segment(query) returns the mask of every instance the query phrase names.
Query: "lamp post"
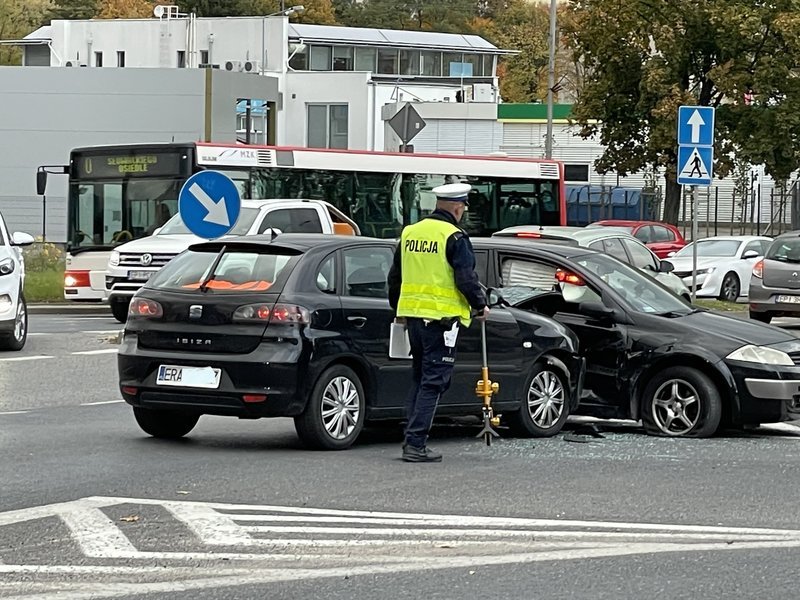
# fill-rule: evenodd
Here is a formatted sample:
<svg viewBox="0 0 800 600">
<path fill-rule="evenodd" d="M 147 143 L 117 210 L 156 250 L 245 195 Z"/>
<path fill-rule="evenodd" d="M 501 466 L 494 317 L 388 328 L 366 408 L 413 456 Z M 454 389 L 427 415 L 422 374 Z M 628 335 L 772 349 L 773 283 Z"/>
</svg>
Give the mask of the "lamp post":
<svg viewBox="0 0 800 600">
<path fill-rule="evenodd" d="M 548 78 L 547 103 L 547 124 L 545 150 L 546 158 L 551 159 L 553 148 L 553 108 L 555 80 L 556 33 L 557 0 L 551 0 L 550 5 L 550 28 Z"/>
</svg>

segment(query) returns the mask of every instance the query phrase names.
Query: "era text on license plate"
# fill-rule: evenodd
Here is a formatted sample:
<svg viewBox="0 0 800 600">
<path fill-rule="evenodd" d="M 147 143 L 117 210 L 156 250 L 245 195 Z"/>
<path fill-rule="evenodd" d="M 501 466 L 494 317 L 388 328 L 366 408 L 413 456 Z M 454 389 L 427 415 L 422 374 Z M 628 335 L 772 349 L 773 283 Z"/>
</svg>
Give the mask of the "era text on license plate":
<svg viewBox="0 0 800 600">
<path fill-rule="evenodd" d="M 777 302 L 781 303 L 785 303 L 800 304 L 800 296 L 783 295 L 779 295 L 777 298 Z"/>
<path fill-rule="evenodd" d="M 129 280 L 142 281 L 148 281 L 150 277 L 154 274 L 154 271 L 138 270 L 130 270 L 128 276 Z"/>
<path fill-rule="evenodd" d="M 157 385 L 181 387 L 191 387 L 215 389 L 219 387 L 221 373 L 221 369 L 209 367 L 191 367 L 167 365 L 160 365 L 158 371 L 156 381 Z"/>
</svg>

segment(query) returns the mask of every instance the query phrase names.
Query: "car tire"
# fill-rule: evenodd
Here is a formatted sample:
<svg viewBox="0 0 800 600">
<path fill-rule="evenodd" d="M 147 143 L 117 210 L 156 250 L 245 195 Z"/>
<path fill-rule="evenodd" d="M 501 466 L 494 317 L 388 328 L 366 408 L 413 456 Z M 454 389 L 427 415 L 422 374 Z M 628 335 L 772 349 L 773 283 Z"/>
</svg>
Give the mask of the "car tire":
<svg viewBox="0 0 800 600">
<path fill-rule="evenodd" d="M 366 399 L 363 386 L 359 378 L 353 370 L 343 365 L 334 365 L 323 372 L 315 384 L 303 413 L 294 420 L 297 433 L 303 443 L 312 449 L 341 450 L 349 448 L 354 442 L 363 429 L 365 420 Z"/>
<path fill-rule="evenodd" d="M 719 428 L 722 418 L 722 401 L 719 391 L 714 383 L 706 374 L 695 368 L 684 366 L 675 366 L 663 370 L 655 374 L 646 385 L 641 398 L 641 414 L 644 427 L 648 434 L 667 437 L 694 437 L 699 438 L 712 436 Z"/>
<path fill-rule="evenodd" d="M 750 311 L 749 314 L 750 319 L 763 323 L 768 324 L 772 321 L 772 314 L 768 312 L 758 312 Z"/>
<path fill-rule="evenodd" d="M 129 310 L 129 301 L 110 301 L 110 307 L 113 317 L 119 322 L 123 324 L 126 323 Z"/>
<path fill-rule="evenodd" d="M 156 438 L 167 439 L 179 439 L 188 434 L 198 422 L 200 415 L 172 410 L 155 410 L 138 407 L 134 407 L 133 412 L 138 425 L 147 434 Z"/>
<path fill-rule="evenodd" d="M 12 332 L 0 338 L 0 350 L 9 351 L 19 351 L 23 349 L 27 340 L 28 328 L 28 314 L 26 300 L 21 292 L 18 299 L 16 316 L 14 322 L 14 328 Z"/>
<path fill-rule="evenodd" d="M 521 407 L 518 412 L 509 415 L 508 424 L 516 434 L 527 437 L 551 437 L 559 433 L 563 427 L 569 415 L 570 409 L 570 394 L 567 379 L 562 372 L 555 367 L 541 361 L 536 363 L 526 381 Z"/>
<path fill-rule="evenodd" d="M 722 281 L 718 298 L 719 300 L 731 302 L 736 302 L 741 294 L 741 288 L 738 276 L 732 272 L 728 272 L 724 277 Z"/>
</svg>

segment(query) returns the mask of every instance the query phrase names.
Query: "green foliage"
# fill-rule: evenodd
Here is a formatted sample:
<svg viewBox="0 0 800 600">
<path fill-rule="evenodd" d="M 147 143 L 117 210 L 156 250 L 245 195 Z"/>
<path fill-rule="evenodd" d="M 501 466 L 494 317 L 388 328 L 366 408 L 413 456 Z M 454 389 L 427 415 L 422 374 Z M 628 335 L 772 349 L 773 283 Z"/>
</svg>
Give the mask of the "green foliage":
<svg viewBox="0 0 800 600">
<path fill-rule="evenodd" d="M 92 19 L 99 11 L 99 0 L 55 0 L 54 5 L 49 16 L 50 19 Z"/>
<path fill-rule="evenodd" d="M 626 2 L 615 0 L 573 0 L 571 17 L 566 26 L 567 39 L 586 69 L 584 85 L 574 111 L 584 137 L 597 136 L 606 149 L 596 166 L 602 172 L 614 170 L 623 175 L 656 165 L 667 168 L 666 220 L 676 222 L 679 210 L 680 190 L 676 183 L 676 133 L 677 107 L 684 103 L 717 106 L 715 174 L 723 176 L 732 170 L 734 152 L 744 161 L 766 165 L 767 172 L 780 181 L 800 166 L 800 155 L 796 141 L 800 138 L 800 81 L 795 74 L 800 55 L 800 0 L 777 0 L 756 3 L 751 0 L 641 0 Z M 748 91 L 755 96 L 751 105 L 744 101 Z"/>
<path fill-rule="evenodd" d="M 475 0 L 365 0 L 359 3 L 352 0 L 337 0 L 334 5 L 337 15 L 343 24 L 354 26 L 397 29 L 433 30 L 444 32 L 464 32 L 468 30 L 468 24 L 475 13 Z"/>
<path fill-rule="evenodd" d="M 57 245 L 42 241 L 41 236 L 34 244 L 24 249 L 23 253 L 24 257 L 26 272 L 41 272 L 55 270 L 64 270 L 64 252 Z"/>
<path fill-rule="evenodd" d="M 50 0 L 0 0 L 0 39 L 21 39 L 42 25 L 46 23 L 49 13 L 53 6 Z M 20 65 L 21 54 L 18 48 L 7 46 L 0 46 L 0 65 Z"/>
<path fill-rule="evenodd" d="M 59 270 L 52 270 L 37 272 L 27 272 L 25 277 L 24 290 L 24 295 L 28 303 L 45 302 L 64 302 L 64 296 L 63 288 L 64 280 L 64 273 L 63 269 Z"/>
</svg>

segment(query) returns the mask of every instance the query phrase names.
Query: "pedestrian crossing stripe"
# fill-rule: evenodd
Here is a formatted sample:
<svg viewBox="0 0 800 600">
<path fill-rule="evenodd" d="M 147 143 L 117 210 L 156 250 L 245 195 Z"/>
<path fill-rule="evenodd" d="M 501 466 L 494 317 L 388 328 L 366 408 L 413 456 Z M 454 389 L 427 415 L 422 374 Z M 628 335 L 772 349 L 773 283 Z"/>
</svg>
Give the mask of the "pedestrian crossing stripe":
<svg viewBox="0 0 800 600">
<path fill-rule="evenodd" d="M 712 181 L 713 159 L 713 148 L 693 147 L 680 146 L 678 156 L 678 183 L 685 185 L 710 185 Z"/>
</svg>

